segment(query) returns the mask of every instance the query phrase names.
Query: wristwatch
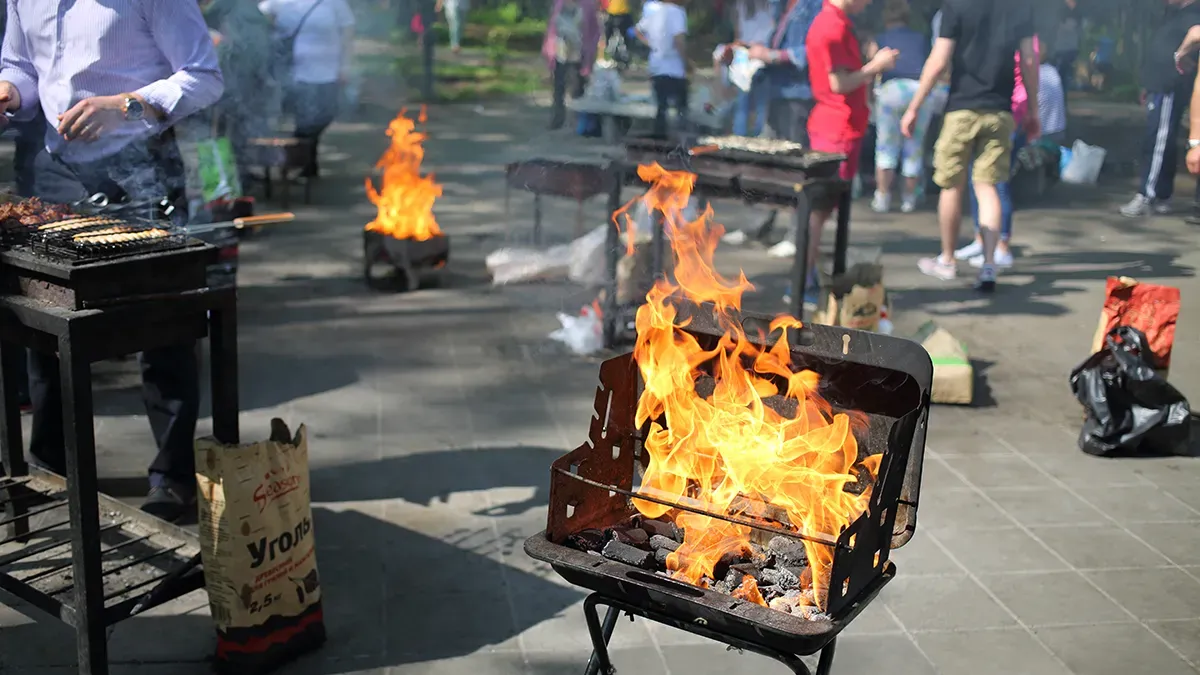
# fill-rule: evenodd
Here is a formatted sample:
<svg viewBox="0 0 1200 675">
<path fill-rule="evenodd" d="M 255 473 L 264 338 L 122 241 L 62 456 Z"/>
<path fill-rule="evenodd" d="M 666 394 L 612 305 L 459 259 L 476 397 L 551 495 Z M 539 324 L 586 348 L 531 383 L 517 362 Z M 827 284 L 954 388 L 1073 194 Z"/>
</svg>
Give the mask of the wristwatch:
<svg viewBox="0 0 1200 675">
<path fill-rule="evenodd" d="M 1188 150 L 1192 150 L 1200 147 L 1200 139 L 1188 139 Z"/>
<path fill-rule="evenodd" d="M 130 121 L 140 121 L 144 119 L 146 111 L 145 106 L 139 99 L 131 95 L 124 96 L 122 110 L 125 120 Z"/>
</svg>

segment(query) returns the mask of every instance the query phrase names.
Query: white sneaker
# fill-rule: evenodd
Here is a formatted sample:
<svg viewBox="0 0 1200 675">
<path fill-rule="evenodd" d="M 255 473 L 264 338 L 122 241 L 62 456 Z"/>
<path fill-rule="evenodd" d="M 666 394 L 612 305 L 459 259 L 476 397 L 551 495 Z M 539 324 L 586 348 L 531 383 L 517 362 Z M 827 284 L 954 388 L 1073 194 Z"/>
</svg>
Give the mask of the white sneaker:
<svg viewBox="0 0 1200 675">
<path fill-rule="evenodd" d="M 1157 200 L 1153 202 L 1152 207 L 1153 212 L 1157 215 L 1167 215 L 1172 212 L 1171 203 L 1166 200 Z"/>
<path fill-rule="evenodd" d="M 901 208 L 901 212 L 907 214 L 912 213 L 916 210 L 918 201 L 916 195 L 912 196 L 905 196 L 902 201 Z"/>
<path fill-rule="evenodd" d="M 1011 250 L 1004 252 L 996 251 L 994 255 L 994 266 L 1000 269 L 1011 268 L 1015 262 Z M 983 254 L 979 254 L 970 258 L 969 263 L 971 267 L 978 269 L 982 268 L 984 260 Z"/>
<path fill-rule="evenodd" d="M 1150 214 L 1153 206 L 1153 201 L 1144 195 L 1138 194 L 1131 201 L 1120 208 L 1120 212 L 1123 216 L 1132 218 L 1143 217 Z"/>
<path fill-rule="evenodd" d="M 923 274 L 945 281 L 950 281 L 956 279 L 957 275 L 957 268 L 954 261 L 945 261 L 939 256 L 928 258 L 923 258 L 918 261 L 919 268 Z"/>
<path fill-rule="evenodd" d="M 874 194 L 871 204 L 871 209 L 877 213 L 886 213 L 890 211 L 891 199 L 890 195 L 876 191 Z"/>
<path fill-rule="evenodd" d="M 954 252 L 954 256 L 956 260 L 968 260 L 976 256 L 982 255 L 983 250 L 981 242 L 974 240 L 972 242 Z"/>
<path fill-rule="evenodd" d="M 771 247 L 768 251 L 768 255 L 775 258 L 787 258 L 794 257 L 796 253 L 796 247 L 794 242 L 789 239 L 786 239 Z"/>
</svg>

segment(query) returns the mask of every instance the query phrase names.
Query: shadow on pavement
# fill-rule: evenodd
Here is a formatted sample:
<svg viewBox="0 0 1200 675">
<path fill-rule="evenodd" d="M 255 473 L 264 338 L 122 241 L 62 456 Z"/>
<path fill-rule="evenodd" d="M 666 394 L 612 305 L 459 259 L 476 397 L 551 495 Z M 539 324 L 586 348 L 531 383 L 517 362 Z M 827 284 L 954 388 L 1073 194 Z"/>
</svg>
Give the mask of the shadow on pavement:
<svg viewBox="0 0 1200 675">
<path fill-rule="evenodd" d="M 481 491 L 497 488 L 530 488 L 534 493 L 526 499 L 479 509 L 473 515 L 497 517 L 523 514 L 529 510 L 545 507 L 548 503 L 550 464 L 564 454 L 564 450 L 539 447 L 512 447 L 446 450 L 391 457 L 375 461 L 312 469 L 312 499 L 318 502 L 336 502 L 399 499 L 415 504 L 430 505 L 436 502 L 445 502 L 455 493 Z"/>
</svg>

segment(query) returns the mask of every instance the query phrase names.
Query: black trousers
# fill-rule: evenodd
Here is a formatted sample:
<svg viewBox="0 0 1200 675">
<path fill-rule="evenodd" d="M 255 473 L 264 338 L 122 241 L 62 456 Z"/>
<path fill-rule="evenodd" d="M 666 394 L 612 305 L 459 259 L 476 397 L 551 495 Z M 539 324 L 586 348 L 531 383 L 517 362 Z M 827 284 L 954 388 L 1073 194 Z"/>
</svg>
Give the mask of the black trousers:
<svg viewBox="0 0 1200 675">
<path fill-rule="evenodd" d="M 628 30 L 634 26 L 634 20 L 632 14 L 625 14 L 621 15 L 607 15 L 605 23 L 605 41 L 611 40 L 613 36 L 618 34 L 625 37 Z"/>
<path fill-rule="evenodd" d="M 1143 152 L 1143 174 L 1140 194 L 1148 198 L 1165 201 L 1171 199 L 1173 194 L 1178 158 L 1178 141 L 1183 113 L 1190 99 L 1190 88 L 1186 91 L 1182 88 L 1178 91 L 1148 94 L 1146 103 L 1147 119 Z"/>
<path fill-rule="evenodd" d="M 573 99 L 582 98 L 586 84 L 586 80 L 581 73 L 581 64 L 577 62 L 556 62 L 553 77 L 552 115 L 551 127 L 558 128 L 564 124 L 566 119 L 566 112 L 565 101 L 569 89 Z"/>
<path fill-rule="evenodd" d="M 309 142 L 309 164 L 304 171 L 305 175 L 316 176 L 318 169 L 318 144 L 321 136 L 337 116 L 341 91 L 339 83 L 315 83 L 293 82 L 287 89 L 285 96 L 285 108 L 295 116 L 295 137 Z"/>
<path fill-rule="evenodd" d="M 677 117 L 681 120 L 686 120 L 689 108 L 688 104 L 689 84 L 687 79 L 667 76 L 653 76 L 651 81 L 657 107 L 654 125 L 654 136 L 662 137 L 666 136 L 668 125 L 668 113 L 671 108 L 675 110 Z"/>
<path fill-rule="evenodd" d="M 147 142 L 131 144 L 115 156 L 88 163 L 74 163 L 63 160 L 42 149 L 33 159 L 31 176 L 34 195 L 51 202 L 72 203 L 97 192 L 104 192 L 111 200 L 126 197 L 132 200 L 156 199 L 166 195 L 180 202 L 184 183 L 184 165 L 172 135 Z M 193 445 L 200 401 L 199 374 L 195 341 L 148 351 L 139 355 L 143 382 L 142 395 L 158 451 L 148 470 L 191 485 L 195 471 Z M 34 461 L 55 472 L 65 473 L 64 437 L 59 365 L 57 355 L 30 350 L 28 362 L 33 415 L 29 449 Z"/>
</svg>

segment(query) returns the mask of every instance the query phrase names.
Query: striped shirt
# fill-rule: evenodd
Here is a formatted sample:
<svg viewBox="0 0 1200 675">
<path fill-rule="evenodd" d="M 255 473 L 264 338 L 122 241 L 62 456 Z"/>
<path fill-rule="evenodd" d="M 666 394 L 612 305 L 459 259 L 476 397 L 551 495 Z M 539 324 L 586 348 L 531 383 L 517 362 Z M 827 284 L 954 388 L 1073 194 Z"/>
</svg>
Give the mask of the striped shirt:
<svg viewBox="0 0 1200 675">
<path fill-rule="evenodd" d="M 1041 64 L 1039 71 L 1039 119 L 1043 135 L 1052 135 L 1066 131 L 1067 123 L 1065 99 L 1063 85 L 1059 72 L 1052 66 L 1048 64 Z"/>
<path fill-rule="evenodd" d="M 112 155 L 131 142 L 158 133 L 183 118 L 217 102 L 223 93 L 223 82 L 212 40 L 198 5 L 194 0 L 8 0 L 7 26 L 0 63 L 0 80 L 11 82 L 21 94 L 21 109 L 13 116 L 18 120 L 33 119 L 39 106 L 47 118 L 46 148 L 69 162 L 91 161 Z M 86 98 L 136 92 L 165 115 L 165 122 L 128 122 L 94 142 L 66 141 L 56 131 L 58 116 Z"/>
</svg>

